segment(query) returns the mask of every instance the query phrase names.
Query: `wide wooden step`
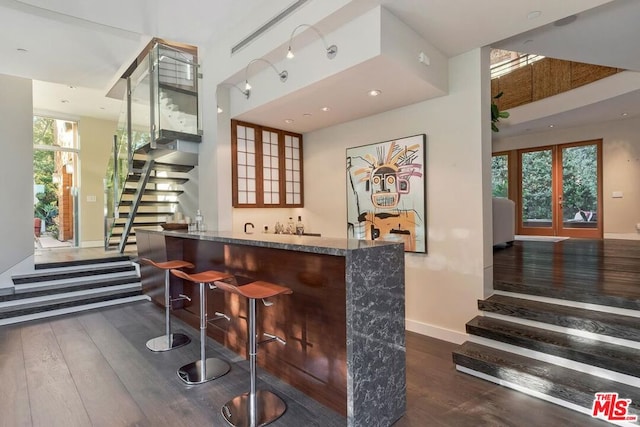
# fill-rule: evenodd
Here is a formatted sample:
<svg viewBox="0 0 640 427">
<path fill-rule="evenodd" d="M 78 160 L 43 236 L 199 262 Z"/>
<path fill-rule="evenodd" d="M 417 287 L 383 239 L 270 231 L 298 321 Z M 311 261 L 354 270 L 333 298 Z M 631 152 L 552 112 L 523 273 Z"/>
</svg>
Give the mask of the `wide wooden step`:
<svg viewBox="0 0 640 427">
<path fill-rule="evenodd" d="M 108 274 L 135 271 L 135 267 L 129 262 L 116 263 L 101 265 L 92 265 L 80 266 L 76 268 L 57 268 L 49 270 L 39 270 L 38 272 L 15 275 L 12 276 L 13 284 L 17 286 L 28 283 L 33 283 L 82 277 L 94 276 L 102 274 Z"/>
<path fill-rule="evenodd" d="M 585 409 L 590 414 L 596 392 L 617 392 L 620 398 L 631 399 L 629 414 L 640 415 L 640 389 L 618 382 L 586 374 L 570 369 L 472 342 L 464 342 L 453 354 L 453 361 L 458 366 L 475 372 L 466 372 L 474 375 L 476 372 L 490 377 L 495 381 L 505 386 L 536 393 L 576 405 Z"/>
<path fill-rule="evenodd" d="M 636 310 L 640 310 L 640 286 L 636 291 L 638 295 L 635 297 L 629 294 L 629 289 L 636 285 L 635 282 L 626 284 L 623 286 L 617 284 L 597 283 L 589 284 L 584 281 L 582 288 L 578 284 L 571 286 L 566 284 L 558 283 L 543 277 L 530 277 L 525 280 L 519 279 L 500 280 L 494 277 L 493 286 L 495 290 L 521 294 L 525 294 L 572 301 L 583 302 L 600 305 Z M 603 293 L 600 288 L 606 288 L 609 293 Z M 616 295 L 616 289 L 620 290 Z"/>
<path fill-rule="evenodd" d="M 494 295 L 487 299 L 478 301 L 478 308 L 482 311 L 534 321 L 596 334 L 640 342 L 640 318 L 612 313 L 585 309 L 557 304 L 552 304 L 533 300 L 500 295 Z"/>
<path fill-rule="evenodd" d="M 591 339 L 519 324 L 483 316 L 477 316 L 466 324 L 466 329 L 469 334 L 500 342 L 514 346 L 554 356 L 635 377 L 640 378 L 640 364 L 638 364 L 638 350 L 631 348 Z"/>
</svg>

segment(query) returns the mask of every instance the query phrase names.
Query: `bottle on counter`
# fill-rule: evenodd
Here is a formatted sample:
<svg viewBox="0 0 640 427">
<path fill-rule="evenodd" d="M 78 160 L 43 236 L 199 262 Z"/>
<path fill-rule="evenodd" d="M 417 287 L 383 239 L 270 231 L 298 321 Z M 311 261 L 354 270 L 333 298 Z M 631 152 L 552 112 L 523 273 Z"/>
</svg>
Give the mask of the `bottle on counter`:
<svg viewBox="0 0 640 427">
<path fill-rule="evenodd" d="M 287 224 L 286 231 L 287 234 L 294 234 L 295 230 L 295 225 L 293 220 L 292 217 L 289 217 Z"/>
<path fill-rule="evenodd" d="M 198 208 L 195 219 L 196 223 L 196 230 L 194 231 L 204 231 L 204 220 L 203 215 L 202 215 L 200 210 Z"/>
<path fill-rule="evenodd" d="M 297 235 L 302 235 L 304 232 L 304 226 L 301 219 L 301 215 L 300 217 L 299 215 L 296 223 L 295 230 Z"/>
</svg>

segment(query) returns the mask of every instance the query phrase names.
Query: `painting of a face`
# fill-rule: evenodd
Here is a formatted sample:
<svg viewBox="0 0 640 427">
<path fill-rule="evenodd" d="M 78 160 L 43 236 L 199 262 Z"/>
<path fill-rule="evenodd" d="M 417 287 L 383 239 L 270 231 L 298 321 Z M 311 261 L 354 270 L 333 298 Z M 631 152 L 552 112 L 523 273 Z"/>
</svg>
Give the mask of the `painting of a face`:
<svg viewBox="0 0 640 427">
<path fill-rule="evenodd" d="M 392 208 L 397 206 L 400 196 L 397 190 L 397 170 L 391 167 L 385 165 L 374 170 L 371 177 L 371 199 L 374 206 L 380 208 Z"/>
<path fill-rule="evenodd" d="M 351 237 L 362 239 L 379 239 L 393 241 L 405 241 L 405 250 L 415 252 L 426 252 L 426 237 L 424 221 L 425 210 L 425 190 L 426 186 L 423 174 L 423 168 L 425 161 L 425 135 L 417 135 L 412 137 L 347 149 L 348 203 L 348 228 Z"/>
</svg>

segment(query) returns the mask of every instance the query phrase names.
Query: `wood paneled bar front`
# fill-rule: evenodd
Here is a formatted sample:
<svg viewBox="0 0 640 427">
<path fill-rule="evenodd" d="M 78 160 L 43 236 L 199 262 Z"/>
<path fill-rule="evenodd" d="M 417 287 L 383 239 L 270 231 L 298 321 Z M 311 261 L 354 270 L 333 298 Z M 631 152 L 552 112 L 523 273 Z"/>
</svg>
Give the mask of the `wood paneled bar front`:
<svg viewBox="0 0 640 427">
<path fill-rule="evenodd" d="M 329 407 L 346 416 L 349 426 L 390 426 L 406 412 L 404 249 L 401 243 L 268 234 L 240 234 L 215 232 L 197 233 L 147 230 L 137 227 L 136 236 L 139 256 L 161 261 L 180 259 L 194 263 L 193 272 L 216 270 L 233 274 L 241 285 L 253 280 L 268 281 L 292 288 L 293 294 L 274 297 L 272 307 L 258 307 L 258 336 L 265 332 L 285 338 L 286 346 L 273 343 L 262 346 L 258 352 L 258 365 Z M 246 319 L 247 303 L 236 295 L 211 289 L 208 301 L 207 313 L 221 312 L 230 316 L 231 322 L 216 322 L 219 326 L 208 328 L 208 335 L 235 352 L 246 356 L 247 330 Z M 192 299 L 173 313 L 194 327 L 198 327 L 199 297 L 196 291 L 176 277 L 172 277 L 171 291 L 174 298 L 183 293 Z M 141 266 L 143 290 L 159 305 L 163 304 L 163 278 L 151 268 Z"/>
</svg>

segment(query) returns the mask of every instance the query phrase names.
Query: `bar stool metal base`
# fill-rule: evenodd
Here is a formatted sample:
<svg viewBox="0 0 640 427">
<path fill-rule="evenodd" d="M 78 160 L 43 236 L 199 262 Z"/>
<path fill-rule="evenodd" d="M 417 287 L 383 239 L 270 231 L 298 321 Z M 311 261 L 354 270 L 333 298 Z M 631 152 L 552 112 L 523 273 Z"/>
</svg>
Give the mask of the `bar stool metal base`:
<svg viewBox="0 0 640 427">
<path fill-rule="evenodd" d="M 177 374 L 182 381 L 189 385 L 194 385 L 213 380 L 224 375 L 229 372 L 230 368 L 229 364 L 217 358 L 206 358 L 204 374 L 203 376 L 202 360 L 198 360 L 185 365 L 178 369 Z"/>
<path fill-rule="evenodd" d="M 259 390 L 255 392 L 256 402 L 255 408 L 256 414 L 256 427 L 267 425 L 282 416 L 287 408 L 285 402 L 278 396 L 266 390 Z M 224 418 L 231 426 L 238 427 L 252 427 L 251 418 L 250 393 L 244 393 L 233 398 L 222 407 L 221 411 Z"/>
<path fill-rule="evenodd" d="M 151 339 L 147 341 L 146 345 L 148 349 L 154 352 L 162 352 L 167 351 L 184 346 L 190 343 L 191 339 L 187 336 L 183 334 L 179 333 L 174 333 L 176 334 L 165 335 Z"/>
</svg>

